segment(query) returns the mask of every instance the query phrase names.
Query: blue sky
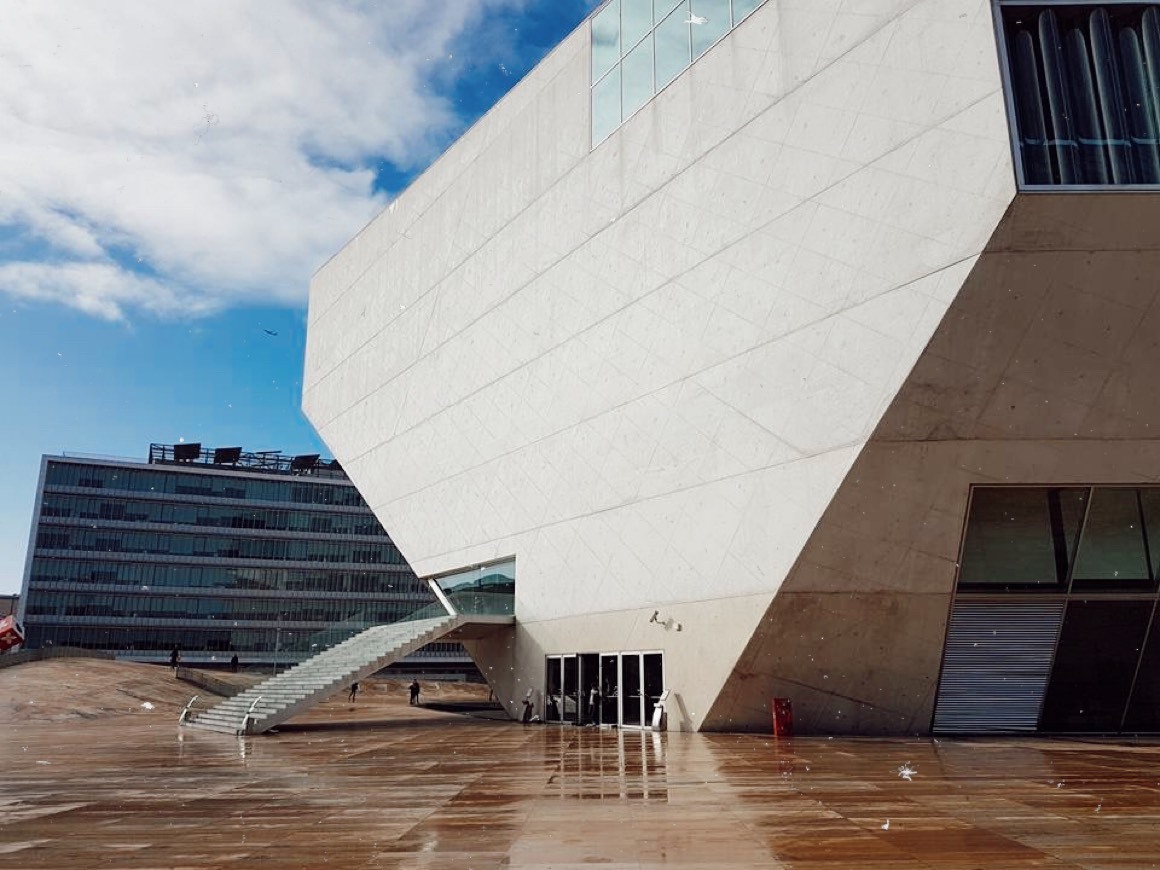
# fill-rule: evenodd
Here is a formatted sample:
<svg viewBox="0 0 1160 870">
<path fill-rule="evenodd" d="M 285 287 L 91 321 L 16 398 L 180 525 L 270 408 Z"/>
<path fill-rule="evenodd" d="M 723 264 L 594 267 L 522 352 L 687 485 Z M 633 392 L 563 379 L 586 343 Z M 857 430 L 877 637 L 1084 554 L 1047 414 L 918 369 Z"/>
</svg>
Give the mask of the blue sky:
<svg viewBox="0 0 1160 870">
<path fill-rule="evenodd" d="M 207 445 L 328 453 L 299 409 L 308 281 L 311 273 L 590 13 L 599 0 L 281 0 L 203 0 L 195 5 L 168 0 L 9 0 L 0 45 L 0 252 L 0 406 L 7 410 L 0 451 L 0 593 L 19 592 L 41 453 L 71 452 L 144 458 L 150 442 L 200 441 Z"/>
</svg>

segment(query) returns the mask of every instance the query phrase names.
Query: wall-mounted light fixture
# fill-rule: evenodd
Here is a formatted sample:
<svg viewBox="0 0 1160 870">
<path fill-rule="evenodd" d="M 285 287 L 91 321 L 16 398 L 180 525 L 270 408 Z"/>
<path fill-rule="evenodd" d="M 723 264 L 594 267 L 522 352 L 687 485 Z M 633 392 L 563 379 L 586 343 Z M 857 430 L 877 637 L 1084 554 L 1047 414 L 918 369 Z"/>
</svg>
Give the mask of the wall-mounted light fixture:
<svg viewBox="0 0 1160 870">
<path fill-rule="evenodd" d="M 672 617 L 661 619 L 659 609 L 654 611 L 648 623 L 655 624 L 667 631 L 672 630 L 679 632 L 682 630 L 682 624 L 678 622 Z"/>
</svg>

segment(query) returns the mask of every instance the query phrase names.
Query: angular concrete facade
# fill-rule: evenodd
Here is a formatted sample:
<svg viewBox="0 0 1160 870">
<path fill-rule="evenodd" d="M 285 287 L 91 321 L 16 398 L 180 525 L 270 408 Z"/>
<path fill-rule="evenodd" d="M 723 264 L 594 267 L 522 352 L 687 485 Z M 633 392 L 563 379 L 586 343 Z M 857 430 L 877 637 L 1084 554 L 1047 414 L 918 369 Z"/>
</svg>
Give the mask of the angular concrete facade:
<svg viewBox="0 0 1160 870">
<path fill-rule="evenodd" d="M 1060 485 L 1092 483 L 1153 484 L 1160 481 L 1160 406 L 1153 386 L 1160 377 L 1160 285 L 1151 278 L 1160 266 L 1160 196 L 1055 193 L 1020 196 L 1006 215 L 921 356 L 825 512 L 710 714 L 712 728 L 756 719 L 768 709 L 769 692 L 796 698 L 799 725 L 807 731 L 857 733 L 925 732 L 930 726 L 971 485 L 1049 482 Z"/>
<path fill-rule="evenodd" d="M 544 689 L 545 655 L 583 651 L 663 651 L 670 729 L 769 729 L 769 697 L 789 695 L 801 726 L 810 731 L 897 733 L 929 730 L 969 486 L 981 480 L 1146 476 L 1135 451 L 1101 467 L 1100 439 L 1130 437 L 1141 417 L 1103 416 L 1094 380 L 1059 395 L 1059 365 L 1072 380 L 1115 366 L 1113 348 L 1152 303 L 1137 279 L 1153 254 L 1137 250 L 1112 295 L 1125 312 L 1081 359 L 1011 356 L 1027 342 L 1051 343 L 1051 324 L 1026 325 L 1053 287 L 1033 249 L 1079 246 L 1123 209 L 1124 198 L 1078 196 L 1092 221 L 1078 230 L 1068 219 L 1069 199 L 1018 197 L 992 5 L 986 0 L 769 0 L 596 147 L 590 145 L 590 32 L 578 29 L 321 271 L 312 283 L 304 404 L 310 418 L 421 577 L 514 556 L 517 564 L 516 630 L 474 646 L 477 662 L 514 714 L 526 692 Z M 1104 313 L 1063 254 L 1052 266 L 1072 276 L 1080 310 Z M 1082 314 L 1053 324 L 1062 331 L 1086 329 Z M 1009 284 L 1031 272 L 1036 281 L 1013 298 Z"/>
</svg>

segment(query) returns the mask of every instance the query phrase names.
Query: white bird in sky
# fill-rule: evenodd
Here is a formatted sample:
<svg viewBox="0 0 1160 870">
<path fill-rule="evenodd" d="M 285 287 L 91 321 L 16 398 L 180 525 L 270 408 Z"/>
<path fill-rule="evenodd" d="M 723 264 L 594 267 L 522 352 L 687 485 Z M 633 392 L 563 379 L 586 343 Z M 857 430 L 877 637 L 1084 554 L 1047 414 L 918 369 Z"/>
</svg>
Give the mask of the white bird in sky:
<svg viewBox="0 0 1160 870">
<path fill-rule="evenodd" d="M 683 23 L 689 24 L 702 25 L 707 23 L 708 18 L 691 13 L 690 13 L 688 19 Z"/>
</svg>

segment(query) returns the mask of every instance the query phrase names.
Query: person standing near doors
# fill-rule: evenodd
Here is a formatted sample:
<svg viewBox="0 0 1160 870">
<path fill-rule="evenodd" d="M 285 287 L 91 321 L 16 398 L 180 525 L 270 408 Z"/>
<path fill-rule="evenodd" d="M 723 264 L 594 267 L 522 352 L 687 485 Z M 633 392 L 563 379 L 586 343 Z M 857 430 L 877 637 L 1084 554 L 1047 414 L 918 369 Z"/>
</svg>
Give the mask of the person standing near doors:
<svg viewBox="0 0 1160 870">
<path fill-rule="evenodd" d="M 600 694 L 597 684 L 593 682 L 588 694 L 588 708 L 586 720 L 589 724 L 599 724 L 599 714 Z"/>
</svg>

